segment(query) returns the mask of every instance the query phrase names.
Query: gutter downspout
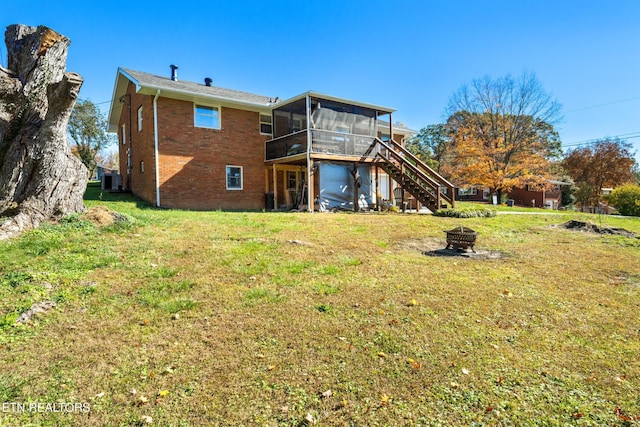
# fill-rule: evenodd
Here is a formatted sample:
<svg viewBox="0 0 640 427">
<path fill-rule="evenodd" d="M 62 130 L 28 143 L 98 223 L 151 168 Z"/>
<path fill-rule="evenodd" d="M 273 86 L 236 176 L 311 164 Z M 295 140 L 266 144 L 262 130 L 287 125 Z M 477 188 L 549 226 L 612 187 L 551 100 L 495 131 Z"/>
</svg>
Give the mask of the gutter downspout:
<svg viewBox="0 0 640 427">
<path fill-rule="evenodd" d="M 307 94 L 306 99 L 307 130 L 307 151 L 306 155 L 307 167 L 307 188 L 308 212 L 314 213 L 315 202 L 312 199 L 314 195 L 312 186 L 314 185 L 312 172 L 313 166 L 311 158 L 311 152 L 313 139 L 312 138 L 312 131 L 309 127 L 311 123 L 311 102 L 309 94 Z"/>
<path fill-rule="evenodd" d="M 160 195 L 159 172 L 159 157 L 158 159 L 159 151 L 158 124 L 157 115 L 157 100 L 161 91 L 158 89 L 156 94 L 153 100 L 154 124 L 154 149 L 155 171 L 155 181 L 156 203 L 156 207 L 160 207 Z"/>
</svg>

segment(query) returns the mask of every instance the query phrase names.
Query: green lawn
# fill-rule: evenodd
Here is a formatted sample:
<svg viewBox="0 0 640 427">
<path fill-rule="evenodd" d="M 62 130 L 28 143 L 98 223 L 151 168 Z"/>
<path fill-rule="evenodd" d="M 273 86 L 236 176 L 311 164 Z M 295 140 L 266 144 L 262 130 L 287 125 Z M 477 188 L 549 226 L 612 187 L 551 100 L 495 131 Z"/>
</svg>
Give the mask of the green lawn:
<svg viewBox="0 0 640 427">
<path fill-rule="evenodd" d="M 87 194 L 87 207 L 105 206 L 123 215 L 117 223 L 99 227 L 77 216 L 0 245 L 0 406 L 0 425 L 94 426 L 151 425 L 177 426 L 242 425 L 394 426 L 398 425 L 623 426 L 640 423 L 640 239 L 569 231 L 557 226 L 571 219 L 589 220 L 600 226 L 622 227 L 640 234 L 640 219 L 563 212 L 552 215 L 501 215 L 491 218 L 455 219 L 413 214 L 340 214 L 196 212 L 154 209 L 129 195 L 102 194 L 93 183 Z M 479 232 L 477 250 L 501 254 L 499 260 L 427 256 L 423 251 L 445 246 L 444 231 L 462 224 Z M 85 403 L 90 412 L 17 411 L 10 403 Z M 15 325 L 16 318 L 36 301 L 55 300 L 56 307 L 25 325 Z"/>
</svg>

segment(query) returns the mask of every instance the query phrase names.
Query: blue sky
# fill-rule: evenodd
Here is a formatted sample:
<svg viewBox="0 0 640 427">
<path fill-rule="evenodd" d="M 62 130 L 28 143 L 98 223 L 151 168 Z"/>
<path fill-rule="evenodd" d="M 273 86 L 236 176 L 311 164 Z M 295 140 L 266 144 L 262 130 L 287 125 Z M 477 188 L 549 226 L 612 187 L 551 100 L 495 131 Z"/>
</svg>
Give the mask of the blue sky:
<svg viewBox="0 0 640 427">
<path fill-rule="evenodd" d="M 414 129 L 445 121 L 443 113 L 450 96 L 462 85 L 487 75 L 493 77 L 534 72 L 544 87 L 563 105 L 564 120 L 556 126 L 566 147 L 607 136 L 626 136 L 640 157 L 640 1 L 633 0 L 588 2 L 583 0 L 438 1 L 378 0 L 265 1 L 227 0 L 157 2 L 142 0 L 129 2 L 103 1 L 31 1 L 27 3 L 3 2 L 0 24 L 4 29 L 9 24 L 45 25 L 71 38 L 67 70 L 78 72 L 86 79 L 80 95 L 108 110 L 118 66 L 168 76 L 171 64 L 179 65 L 179 79 L 199 82 L 210 76 L 216 85 L 284 99 L 309 90 L 395 108 L 394 119 Z M 6 47 L 1 45 L 2 65 L 6 65 Z"/>
</svg>

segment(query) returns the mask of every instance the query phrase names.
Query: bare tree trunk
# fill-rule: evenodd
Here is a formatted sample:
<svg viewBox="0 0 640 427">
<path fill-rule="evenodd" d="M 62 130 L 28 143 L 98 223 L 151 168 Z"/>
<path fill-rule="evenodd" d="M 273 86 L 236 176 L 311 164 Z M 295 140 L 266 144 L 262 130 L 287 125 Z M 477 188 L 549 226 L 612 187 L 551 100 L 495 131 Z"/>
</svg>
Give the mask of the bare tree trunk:
<svg viewBox="0 0 640 427">
<path fill-rule="evenodd" d="M 11 25 L 6 29 L 5 38 L 8 54 L 8 69 L 0 68 L 0 240 L 12 237 L 27 229 L 36 227 L 42 222 L 85 210 L 82 199 L 88 179 L 88 173 L 82 162 L 72 154 L 67 139 L 67 124 L 83 80 L 78 74 L 65 72 L 67 51 L 71 40 L 46 27 L 30 27 L 22 25 Z"/>
</svg>

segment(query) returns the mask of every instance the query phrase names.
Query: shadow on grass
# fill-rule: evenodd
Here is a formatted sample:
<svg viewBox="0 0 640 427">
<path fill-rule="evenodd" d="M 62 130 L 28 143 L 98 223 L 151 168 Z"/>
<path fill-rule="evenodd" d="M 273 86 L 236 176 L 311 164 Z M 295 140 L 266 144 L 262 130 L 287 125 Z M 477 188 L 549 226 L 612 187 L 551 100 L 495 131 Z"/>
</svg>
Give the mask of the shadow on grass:
<svg viewBox="0 0 640 427">
<path fill-rule="evenodd" d="M 101 190 L 101 185 L 100 181 L 90 181 L 87 186 L 83 199 L 86 201 L 120 202 L 135 203 L 136 207 L 140 209 L 155 209 L 151 204 L 135 196 L 129 192 Z"/>
</svg>

